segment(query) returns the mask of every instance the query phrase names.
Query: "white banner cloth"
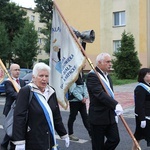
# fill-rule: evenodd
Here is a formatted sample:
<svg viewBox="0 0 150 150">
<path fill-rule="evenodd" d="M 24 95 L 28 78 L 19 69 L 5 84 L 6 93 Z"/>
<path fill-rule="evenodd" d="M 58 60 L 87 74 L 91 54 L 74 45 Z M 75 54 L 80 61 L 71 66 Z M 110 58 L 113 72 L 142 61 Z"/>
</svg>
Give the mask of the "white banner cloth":
<svg viewBox="0 0 150 150">
<path fill-rule="evenodd" d="M 50 85 L 55 88 L 59 104 L 65 109 L 67 109 L 68 102 L 65 95 L 70 85 L 77 79 L 78 75 L 82 68 L 85 62 L 85 58 L 82 53 L 80 49 L 70 32 L 67 26 L 64 22 L 62 18 L 56 8 L 54 6 L 53 13 L 52 27 L 51 36 L 51 40 L 50 59 L 50 65 L 51 69 L 50 78 Z"/>
</svg>

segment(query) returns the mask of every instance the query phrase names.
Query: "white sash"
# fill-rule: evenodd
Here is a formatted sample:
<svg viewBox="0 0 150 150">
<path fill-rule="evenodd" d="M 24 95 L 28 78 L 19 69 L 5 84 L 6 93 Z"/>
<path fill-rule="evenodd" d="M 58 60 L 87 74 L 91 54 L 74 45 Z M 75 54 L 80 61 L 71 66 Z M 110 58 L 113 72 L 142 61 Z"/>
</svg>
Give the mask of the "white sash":
<svg viewBox="0 0 150 150">
<path fill-rule="evenodd" d="M 139 82 L 137 86 L 141 86 L 146 90 L 148 90 L 146 91 L 150 93 L 150 87 L 147 85 L 143 83 Z"/>
<path fill-rule="evenodd" d="M 54 150 L 57 150 L 56 138 L 55 133 L 54 126 L 53 117 L 51 109 L 43 95 L 42 95 L 38 93 L 36 93 L 39 99 L 47 111 L 48 112 L 50 121 L 51 121 L 53 133 L 51 134 L 53 134 L 54 142 L 55 145 L 51 148 Z M 43 109 L 43 108 L 42 107 L 42 109 Z"/>
<path fill-rule="evenodd" d="M 102 82 L 103 82 L 105 87 L 111 96 L 112 97 L 114 98 L 114 93 L 111 88 L 110 85 L 100 73 L 98 72 L 99 75 L 102 80 Z"/>
</svg>

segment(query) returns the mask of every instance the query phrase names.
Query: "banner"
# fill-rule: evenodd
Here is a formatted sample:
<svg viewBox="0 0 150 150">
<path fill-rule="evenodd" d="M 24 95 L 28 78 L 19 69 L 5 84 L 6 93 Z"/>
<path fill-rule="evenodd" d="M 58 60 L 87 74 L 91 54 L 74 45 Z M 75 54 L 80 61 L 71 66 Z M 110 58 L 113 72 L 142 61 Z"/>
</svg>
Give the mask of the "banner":
<svg viewBox="0 0 150 150">
<path fill-rule="evenodd" d="M 67 109 L 68 103 L 67 99 L 66 98 L 66 93 L 68 89 L 73 82 L 75 82 L 78 77 L 78 75 L 82 68 L 85 62 L 85 58 L 82 53 L 78 45 L 71 34 L 68 28 L 64 22 L 57 9 L 54 6 L 53 13 L 52 28 L 51 35 L 51 39 L 50 58 L 50 65 L 51 69 L 50 78 L 50 85 L 55 88 L 59 104 L 65 109 Z"/>
</svg>

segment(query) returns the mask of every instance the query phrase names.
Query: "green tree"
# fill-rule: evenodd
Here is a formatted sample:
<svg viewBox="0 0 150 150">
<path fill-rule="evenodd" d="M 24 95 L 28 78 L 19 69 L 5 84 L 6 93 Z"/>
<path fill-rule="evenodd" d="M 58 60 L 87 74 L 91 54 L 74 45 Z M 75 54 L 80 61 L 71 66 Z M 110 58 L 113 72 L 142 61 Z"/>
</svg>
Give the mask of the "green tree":
<svg viewBox="0 0 150 150">
<path fill-rule="evenodd" d="M 114 53 L 115 59 L 112 61 L 114 70 L 115 70 L 116 76 L 120 79 L 133 79 L 137 77 L 138 71 L 139 70 L 141 65 L 137 55 L 137 51 L 135 51 L 135 47 L 134 38 L 132 34 L 130 33 L 126 33 L 125 30 L 122 34 L 121 43 L 121 47 L 117 49 L 119 50 L 115 52 Z"/>
<path fill-rule="evenodd" d="M 5 25 L 6 30 L 9 38 L 10 43 L 9 44 L 9 53 L 7 53 L 7 58 L 9 65 L 10 65 L 12 58 L 12 53 L 13 55 L 12 50 L 13 52 L 12 45 L 13 37 L 16 35 L 20 28 L 22 28 L 24 25 L 25 20 L 24 16 L 26 15 L 26 12 L 24 11 L 18 6 L 14 3 L 9 3 L 9 1 L 7 0 L 0 0 L 0 21 L 4 23 Z"/>
<path fill-rule="evenodd" d="M 5 28 L 5 24 L 1 22 L 0 23 L 0 57 L 5 65 L 6 65 L 7 59 L 9 52 L 9 42 L 10 44 L 7 32 Z"/>
<path fill-rule="evenodd" d="M 31 68 L 33 63 L 36 59 L 35 59 L 38 54 L 37 52 L 39 48 L 37 44 L 38 40 L 38 36 L 37 31 L 36 31 L 33 23 L 30 23 L 28 19 L 26 19 L 25 24 L 25 26 L 21 29 L 20 29 L 18 33 L 14 38 L 13 43 L 14 55 L 14 61 L 20 64 L 22 67 Z"/>
<path fill-rule="evenodd" d="M 41 31 L 45 36 L 46 37 L 45 40 L 45 46 L 44 48 L 47 54 L 48 53 L 50 52 L 50 35 L 52 20 L 52 12 L 53 4 L 52 0 L 42 0 L 44 1 L 39 0 L 35 0 L 36 5 L 35 12 L 38 12 L 40 15 L 40 21 L 41 23 L 45 23 L 46 27 L 46 28 Z"/>
<path fill-rule="evenodd" d="M 12 41 L 14 36 L 15 36 L 15 32 L 16 34 L 18 30 L 24 26 L 24 22 L 25 20 L 24 16 L 26 16 L 26 12 L 24 10 L 20 9 L 21 8 L 14 3 L 7 3 L 7 5 L 3 8 L 3 12 L 1 12 L 2 14 L 0 17 L 1 22 L 4 22 L 9 35 L 10 41 Z"/>
<path fill-rule="evenodd" d="M 0 14 L 1 16 L 3 13 L 3 11 L 2 11 L 5 6 L 7 5 L 10 0 L 0 0 L 0 11 L 1 9 Z"/>
</svg>

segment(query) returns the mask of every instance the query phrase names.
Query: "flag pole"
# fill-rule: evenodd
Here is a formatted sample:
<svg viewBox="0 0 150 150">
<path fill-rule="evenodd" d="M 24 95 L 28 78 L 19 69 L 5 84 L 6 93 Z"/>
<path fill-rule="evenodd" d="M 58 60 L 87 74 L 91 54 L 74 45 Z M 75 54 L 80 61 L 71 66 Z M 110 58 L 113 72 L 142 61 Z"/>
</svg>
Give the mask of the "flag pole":
<svg viewBox="0 0 150 150">
<path fill-rule="evenodd" d="M 1 59 L 0 60 L 0 65 L 4 71 L 7 75 L 9 79 L 12 83 L 17 93 L 18 91 L 19 93 L 19 90 L 16 86 L 13 79 L 12 79 L 7 70 Z"/>
<path fill-rule="evenodd" d="M 56 0 L 53 0 L 53 3 L 58 11 L 64 22 L 68 28 L 71 34 L 75 40 L 81 51 L 85 57 L 91 67 L 94 71 L 98 77 L 104 89 L 109 96 L 110 96 L 101 79 L 99 76 L 97 71 L 96 71 L 94 66 L 90 59 L 88 58 L 85 52 L 85 51 L 79 42 L 76 36 L 73 31 L 68 24 L 66 20 L 58 7 L 55 1 Z M 134 142 L 138 150 L 142 150 L 141 149 L 138 142 L 137 141 L 134 136 L 132 132 L 128 126 L 125 120 L 121 114 L 120 117 L 126 129 Z"/>
</svg>

